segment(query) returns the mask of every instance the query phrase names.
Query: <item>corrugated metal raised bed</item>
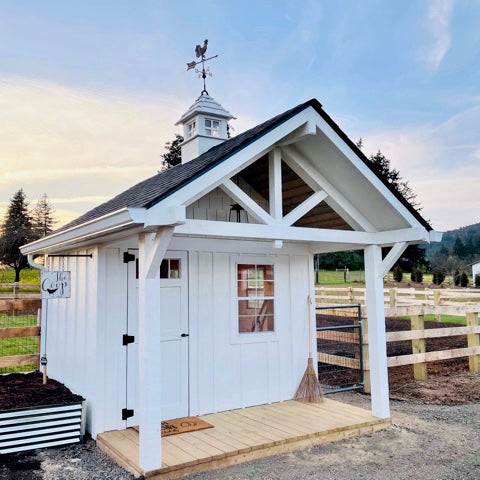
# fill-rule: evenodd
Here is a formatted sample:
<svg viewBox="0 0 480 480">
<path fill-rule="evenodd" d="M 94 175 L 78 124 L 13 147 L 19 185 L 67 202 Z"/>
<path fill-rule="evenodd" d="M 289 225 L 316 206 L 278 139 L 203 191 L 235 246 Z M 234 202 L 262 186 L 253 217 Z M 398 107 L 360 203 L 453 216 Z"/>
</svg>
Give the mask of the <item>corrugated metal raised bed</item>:
<svg viewBox="0 0 480 480">
<path fill-rule="evenodd" d="M 65 405 L 25 408 L 16 410 L 0 411 L 0 454 L 10 453 L 46 447 L 63 445 L 80 442 L 84 434 L 84 401 L 69 405 Z"/>
</svg>

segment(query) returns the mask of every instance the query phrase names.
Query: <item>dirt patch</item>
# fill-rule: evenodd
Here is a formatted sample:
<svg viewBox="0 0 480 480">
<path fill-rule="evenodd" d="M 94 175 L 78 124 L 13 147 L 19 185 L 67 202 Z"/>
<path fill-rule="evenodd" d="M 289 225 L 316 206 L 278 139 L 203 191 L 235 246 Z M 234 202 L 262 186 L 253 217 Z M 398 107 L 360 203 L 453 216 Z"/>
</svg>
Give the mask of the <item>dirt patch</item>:
<svg viewBox="0 0 480 480">
<path fill-rule="evenodd" d="M 480 402 L 480 374 L 474 373 L 455 376 L 433 378 L 423 381 L 418 381 L 390 387 L 390 398 L 395 400 L 412 401 L 425 404 L 440 404 L 447 405 L 460 404 L 474 402 Z"/>
<path fill-rule="evenodd" d="M 81 396 L 74 394 L 66 387 L 61 383 L 53 379 L 49 379 L 46 385 L 42 385 L 43 374 L 36 372 L 26 374 L 20 373 L 14 373 L 6 375 L 0 375 L 0 410 L 4 411 L 8 410 L 40 406 L 77 403 L 83 400 Z"/>
</svg>

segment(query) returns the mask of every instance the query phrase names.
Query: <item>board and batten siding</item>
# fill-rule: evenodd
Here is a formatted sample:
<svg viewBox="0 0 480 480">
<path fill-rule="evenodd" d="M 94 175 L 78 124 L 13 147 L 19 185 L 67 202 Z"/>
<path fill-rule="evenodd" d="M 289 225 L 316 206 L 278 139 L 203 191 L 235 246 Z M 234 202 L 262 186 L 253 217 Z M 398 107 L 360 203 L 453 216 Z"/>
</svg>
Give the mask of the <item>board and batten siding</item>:
<svg viewBox="0 0 480 480">
<path fill-rule="evenodd" d="M 97 312 L 98 252 L 96 248 L 90 248 L 86 250 L 69 251 L 68 254 L 92 254 L 92 258 L 84 257 L 49 257 L 47 265 L 49 271 L 71 271 L 71 279 L 72 285 L 70 298 L 49 299 L 43 302 L 47 313 L 47 320 L 42 327 L 42 354 L 46 352 L 48 360 L 47 370 L 49 376 L 63 383 L 74 392 L 83 396 L 86 400 L 87 430 L 91 431 L 93 427 L 92 422 L 94 415 L 93 408 L 96 391 L 97 362 L 96 347 Z"/>
<path fill-rule="evenodd" d="M 301 253 L 294 253 L 273 249 L 269 243 L 188 240 L 174 238 L 170 249 L 189 250 L 189 280 L 190 414 L 197 415 L 291 399 L 297 388 L 305 369 L 308 352 L 308 309 L 307 298 L 311 291 L 313 278 L 310 266 L 312 256 L 299 248 L 293 248 Z M 249 333 L 239 334 L 236 303 L 236 265 L 238 263 L 274 263 L 275 281 L 275 332 Z M 200 249 L 192 249 L 192 245 L 202 246 Z M 217 251 L 209 250 L 214 245 Z"/>
</svg>

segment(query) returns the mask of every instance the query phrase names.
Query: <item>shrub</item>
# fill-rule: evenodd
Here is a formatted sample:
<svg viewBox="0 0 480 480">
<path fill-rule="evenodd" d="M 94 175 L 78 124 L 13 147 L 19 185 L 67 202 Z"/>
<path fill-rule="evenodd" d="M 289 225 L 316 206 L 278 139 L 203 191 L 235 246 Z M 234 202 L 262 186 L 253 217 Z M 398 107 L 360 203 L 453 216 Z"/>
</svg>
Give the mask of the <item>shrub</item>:
<svg viewBox="0 0 480 480">
<path fill-rule="evenodd" d="M 396 266 L 393 270 L 393 275 L 394 281 L 399 282 L 401 282 L 403 278 L 403 272 L 401 268 L 402 267 Z"/>
<path fill-rule="evenodd" d="M 461 276 L 459 270 L 457 270 L 459 269 L 455 270 L 453 277 L 454 277 L 454 284 L 455 286 L 459 286 L 460 284 L 460 280 Z"/>
<path fill-rule="evenodd" d="M 480 274 L 476 274 L 478 275 L 475 275 L 475 287 L 480 288 Z"/>
<path fill-rule="evenodd" d="M 433 273 L 433 283 L 437 285 L 441 285 L 445 279 L 445 272 L 441 269 L 435 269 Z"/>
<path fill-rule="evenodd" d="M 460 285 L 463 287 L 467 287 L 469 283 L 468 274 L 467 276 L 466 272 L 462 272 L 462 273 L 460 276 Z"/>
<path fill-rule="evenodd" d="M 423 274 L 422 270 L 416 267 L 413 267 L 411 273 L 411 281 L 414 282 L 418 283 L 422 283 L 423 279 Z"/>
</svg>

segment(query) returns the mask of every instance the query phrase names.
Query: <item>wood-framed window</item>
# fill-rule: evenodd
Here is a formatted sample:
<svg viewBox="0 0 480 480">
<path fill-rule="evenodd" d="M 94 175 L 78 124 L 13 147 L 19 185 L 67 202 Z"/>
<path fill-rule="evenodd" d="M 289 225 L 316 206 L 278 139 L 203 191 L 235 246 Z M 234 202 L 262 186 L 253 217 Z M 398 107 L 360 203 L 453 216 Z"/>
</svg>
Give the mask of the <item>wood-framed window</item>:
<svg viewBox="0 0 480 480">
<path fill-rule="evenodd" d="M 271 264 L 263 264 L 239 263 L 237 266 L 237 291 L 238 313 L 238 333 L 269 332 L 274 332 L 274 266 Z"/>
<path fill-rule="evenodd" d="M 196 121 L 193 121 L 188 124 L 187 125 L 187 138 L 191 138 L 197 134 L 197 132 Z"/>
<path fill-rule="evenodd" d="M 212 136 L 216 137 L 220 136 L 220 121 L 211 119 L 205 119 L 205 134 L 209 136 Z"/>
</svg>

